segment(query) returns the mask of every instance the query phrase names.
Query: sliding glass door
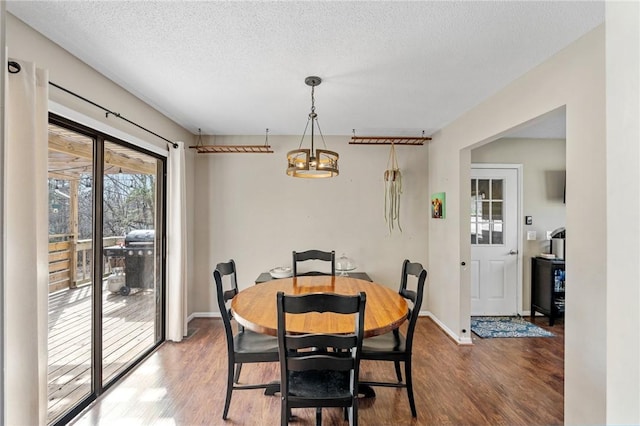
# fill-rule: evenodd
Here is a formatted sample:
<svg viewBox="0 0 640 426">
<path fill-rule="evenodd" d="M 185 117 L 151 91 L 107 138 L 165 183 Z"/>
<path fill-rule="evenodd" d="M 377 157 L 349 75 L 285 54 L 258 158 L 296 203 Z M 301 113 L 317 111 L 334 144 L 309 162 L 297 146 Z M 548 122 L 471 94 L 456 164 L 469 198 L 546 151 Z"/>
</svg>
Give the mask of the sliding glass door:
<svg viewBox="0 0 640 426">
<path fill-rule="evenodd" d="M 102 326 L 102 349 L 103 383 L 107 383 L 156 344 L 159 337 L 160 325 L 156 320 L 160 314 L 161 254 L 162 217 L 157 206 L 162 197 L 158 184 L 158 176 L 162 176 L 162 161 L 149 155 L 110 141 L 104 141 L 105 165 L 103 172 L 103 239 L 111 244 L 107 252 L 108 276 L 106 282 L 107 291 L 103 293 Z"/>
<path fill-rule="evenodd" d="M 92 302 L 94 289 L 93 280 L 93 243 L 94 223 L 92 209 L 94 194 L 94 172 L 93 151 L 97 141 L 94 137 L 50 122 L 49 126 L 48 149 L 49 276 L 48 295 L 48 420 L 52 421 L 61 416 L 92 394 Z"/>
<path fill-rule="evenodd" d="M 65 424 L 105 390 L 114 383 L 163 340 L 164 258 L 164 179 L 165 159 L 113 137 L 52 115 L 49 127 L 49 319 L 48 344 L 48 424 Z"/>
</svg>

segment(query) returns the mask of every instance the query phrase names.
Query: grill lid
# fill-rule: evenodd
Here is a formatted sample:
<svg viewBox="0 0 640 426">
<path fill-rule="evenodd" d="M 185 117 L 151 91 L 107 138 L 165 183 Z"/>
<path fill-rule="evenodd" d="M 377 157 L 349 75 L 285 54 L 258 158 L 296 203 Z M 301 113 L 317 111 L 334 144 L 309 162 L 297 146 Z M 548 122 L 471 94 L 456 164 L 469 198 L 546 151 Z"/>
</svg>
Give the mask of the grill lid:
<svg viewBox="0 0 640 426">
<path fill-rule="evenodd" d="M 155 242 L 155 230 L 133 230 L 126 235 L 125 240 L 125 245 L 140 245 L 140 243 L 145 243 L 147 244 Z"/>
</svg>

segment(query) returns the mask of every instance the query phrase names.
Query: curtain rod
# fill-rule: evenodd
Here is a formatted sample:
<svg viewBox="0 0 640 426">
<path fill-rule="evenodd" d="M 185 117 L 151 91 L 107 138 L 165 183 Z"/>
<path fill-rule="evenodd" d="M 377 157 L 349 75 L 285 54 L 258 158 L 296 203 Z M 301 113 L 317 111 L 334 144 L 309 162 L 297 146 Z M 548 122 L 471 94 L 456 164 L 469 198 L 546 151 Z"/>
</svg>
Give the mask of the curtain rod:
<svg viewBox="0 0 640 426">
<path fill-rule="evenodd" d="M 110 114 L 127 122 L 165 141 L 170 144 L 176 149 L 178 148 L 178 144 L 136 123 L 130 120 L 118 113 L 112 111 L 86 98 L 63 87 L 50 81 L 49 84 L 61 90 L 86 102 L 106 112 L 106 117 L 108 118 Z M 18 73 L 22 70 L 20 64 L 14 61 L 8 61 L 8 69 L 9 73 Z"/>
<path fill-rule="evenodd" d="M 178 144 L 130 120 L 118 113 L 112 111 L 86 98 L 63 87 L 53 82 L 49 81 L 49 84 L 61 90 L 86 102 L 106 112 L 105 117 L 106 115 L 107 119 L 110 114 L 127 122 L 165 141 L 173 146 L 173 148 L 178 148 Z"/>
</svg>

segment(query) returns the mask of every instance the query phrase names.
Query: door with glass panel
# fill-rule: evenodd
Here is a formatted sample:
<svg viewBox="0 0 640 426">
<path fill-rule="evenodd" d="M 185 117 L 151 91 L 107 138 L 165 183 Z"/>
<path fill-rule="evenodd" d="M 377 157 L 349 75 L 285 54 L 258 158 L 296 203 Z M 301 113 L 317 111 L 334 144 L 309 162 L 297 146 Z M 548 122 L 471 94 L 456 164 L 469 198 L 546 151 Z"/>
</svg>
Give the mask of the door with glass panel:
<svg viewBox="0 0 640 426">
<path fill-rule="evenodd" d="M 50 122 L 48 136 L 48 211 L 49 233 L 48 256 L 49 260 L 48 309 L 48 422 L 54 422 L 92 394 L 92 366 L 93 316 L 92 304 L 94 288 L 93 282 L 94 270 L 93 238 L 94 234 L 93 206 L 94 192 L 94 172 L 93 149 L 96 144 L 96 137 Z"/>
<path fill-rule="evenodd" d="M 162 234 L 162 211 L 157 208 L 158 202 L 162 197 L 158 176 L 162 176 L 161 161 L 150 155 L 112 141 L 104 141 L 104 152 L 102 212 L 105 263 L 106 289 L 103 293 L 102 316 L 102 380 L 105 385 L 151 348 L 160 338 L 160 314 L 161 288 L 160 284 L 162 247 L 160 243 Z"/>
<path fill-rule="evenodd" d="M 518 201 L 518 174 L 517 169 L 471 168 L 471 199 L 470 203 L 471 247 L 471 315 L 514 315 L 518 312 L 517 305 L 518 270 L 518 234 L 517 223 Z"/>
<path fill-rule="evenodd" d="M 94 130 L 52 115 L 49 127 L 49 286 L 48 373 L 48 424 L 65 424 L 132 367 L 162 341 L 164 278 L 163 260 L 164 252 L 164 159 L 156 155 Z"/>
</svg>

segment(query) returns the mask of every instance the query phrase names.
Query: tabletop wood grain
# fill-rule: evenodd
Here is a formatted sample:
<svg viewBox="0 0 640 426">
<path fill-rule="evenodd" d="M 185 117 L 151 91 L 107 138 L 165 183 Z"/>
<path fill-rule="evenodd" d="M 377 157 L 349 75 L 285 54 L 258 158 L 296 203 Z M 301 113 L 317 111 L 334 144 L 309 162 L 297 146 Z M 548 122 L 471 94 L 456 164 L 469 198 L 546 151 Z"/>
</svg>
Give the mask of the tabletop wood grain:
<svg viewBox="0 0 640 426">
<path fill-rule="evenodd" d="M 370 337 L 386 333 L 400 326 L 407 319 L 408 307 L 405 299 L 395 291 L 383 285 L 346 276 L 306 276 L 274 280 L 252 286 L 239 292 L 231 301 L 231 310 L 238 323 L 253 331 L 275 336 L 277 331 L 276 293 L 281 290 L 286 294 L 302 294 L 320 292 L 328 292 L 348 295 L 357 294 L 363 290 L 366 294 L 365 326 L 364 337 Z M 286 314 L 289 331 L 296 333 L 347 333 L 353 331 L 353 316 L 328 313 L 311 313 L 300 315 Z"/>
</svg>

